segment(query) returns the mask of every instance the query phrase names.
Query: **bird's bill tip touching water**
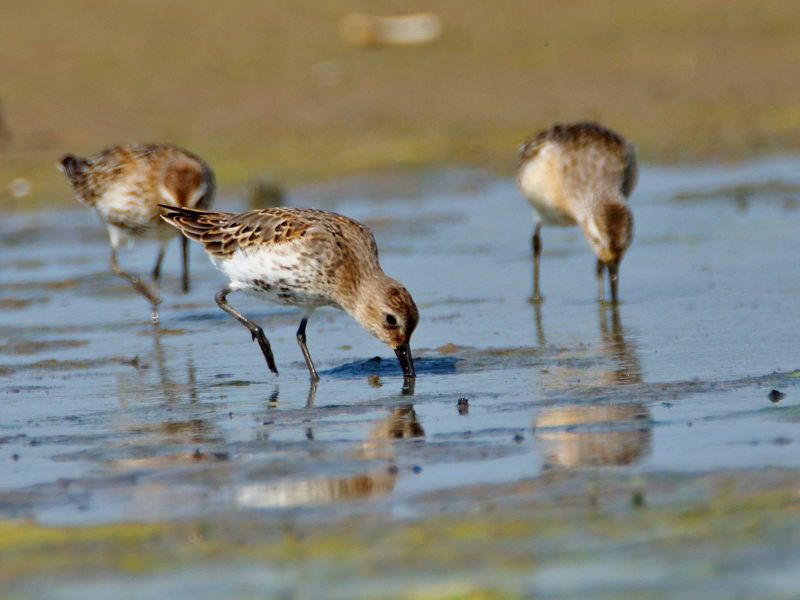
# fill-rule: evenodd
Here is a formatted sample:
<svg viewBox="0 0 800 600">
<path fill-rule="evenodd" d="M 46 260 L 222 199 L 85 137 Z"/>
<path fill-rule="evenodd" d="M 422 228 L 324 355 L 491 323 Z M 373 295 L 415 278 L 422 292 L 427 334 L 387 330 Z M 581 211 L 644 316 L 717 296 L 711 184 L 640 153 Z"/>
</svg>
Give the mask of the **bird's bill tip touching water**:
<svg viewBox="0 0 800 600">
<path fill-rule="evenodd" d="M 407 341 L 395 348 L 396 355 L 403 370 L 405 378 L 416 378 L 415 370 L 413 362 L 413 358 L 410 349 L 409 342 Z"/>
</svg>

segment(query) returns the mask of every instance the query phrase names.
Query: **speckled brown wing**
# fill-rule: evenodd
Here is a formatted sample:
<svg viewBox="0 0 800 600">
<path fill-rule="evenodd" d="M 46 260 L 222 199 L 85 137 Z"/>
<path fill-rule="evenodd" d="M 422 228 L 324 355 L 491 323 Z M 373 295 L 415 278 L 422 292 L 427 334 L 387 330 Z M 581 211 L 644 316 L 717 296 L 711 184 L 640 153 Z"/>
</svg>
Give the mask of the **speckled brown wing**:
<svg viewBox="0 0 800 600">
<path fill-rule="evenodd" d="M 362 225 L 343 216 L 315 209 L 299 208 L 271 208 L 236 214 L 177 208 L 161 205 L 165 212 L 162 218 L 180 229 L 188 237 L 204 244 L 206 251 L 215 256 L 224 258 L 229 257 L 238 249 L 245 249 L 252 246 L 261 246 L 286 243 L 305 237 L 312 228 L 319 234 L 326 232 L 334 239 L 362 237 L 369 250 L 377 259 L 377 247 L 370 231 Z"/>
<path fill-rule="evenodd" d="M 578 148 L 600 143 L 607 147 L 626 148 L 630 144 L 620 135 L 597 123 L 589 121 L 581 121 L 573 123 L 556 122 L 520 147 L 520 157 L 523 162 L 535 156 L 544 144 L 551 141 Z"/>
<path fill-rule="evenodd" d="M 89 158 L 82 158 L 69 155 L 63 156 L 59 164 L 80 201 L 91 206 L 97 204 L 107 193 L 126 180 L 135 182 L 127 193 L 138 197 L 137 201 L 166 201 L 186 206 L 199 188 L 205 185 L 205 193 L 196 200 L 198 207 L 205 208 L 211 204 L 215 191 L 215 181 L 213 172 L 207 164 L 194 154 L 171 144 L 146 144 L 132 143 L 110 147 Z M 172 198 L 161 198 L 161 185 L 171 194 Z"/>
<path fill-rule="evenodd" d="M 601 145 L 611 152 L 615 152 L 620 158 L 624 166 L 620 183 L 620 191 L 626 199 L 631 195 L 638 179 L 638 169 L 635 146 L 619 134 L 597 123 L 589 121 L 582 121 L 573 123 L 557 122 L 539 133 L 520 147 L 520 160 L 518 166 L 518 170 L 537 156 L 541 149 L 549 142 L 556 142 L 578 150 L 587 148 L 594 145 Z"/>
<path fill-rule="evenodd" d="M 80 202 L 93 207 L 97 201 L 105 192 L 110 182 L 116 181 L 124 171 L 124 163 L 117 159 L 116 146 L 105 150 L 98 155 L 90 158 L 77 157 L 69 154 L 61 158 L 60 165 Z"/>
<path fill-rule="evenodd" d="M 624 148 L 627 144 L 627 140 L 615 132 L 595 122 L 589 121 L 578 121 L 580 122 L 568 123 L 558 122 L 539 134 L 546 140 L 553 140 L 571 146 L 579 148 L 595 144 L 601 144 L 606 147 L 615 148 Z"/>
</svg>

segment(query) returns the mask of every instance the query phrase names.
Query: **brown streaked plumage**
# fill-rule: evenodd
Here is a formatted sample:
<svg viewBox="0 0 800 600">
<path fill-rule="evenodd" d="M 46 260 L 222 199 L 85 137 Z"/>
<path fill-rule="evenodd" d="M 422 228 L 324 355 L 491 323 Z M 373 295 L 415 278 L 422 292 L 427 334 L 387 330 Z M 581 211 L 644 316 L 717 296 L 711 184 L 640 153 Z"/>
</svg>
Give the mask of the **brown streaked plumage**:
<svg viewBox="0 0 800 600">
<path fill-rule="evenodd" d="M 532 241 L 534 256 L 534 287 L 532 300 L 540 300 L 539 285 L 539 264 L 541 253 L 541 225 L 562 226 L 580 225 L 588 243 L 598 257 L 597 268 L 598 298 L 602 301 L 604 297 L 604 271 L 608 270 L 612 302 L 617 302 L 619 264 L 633 237 L 633 218 L 627 200 L 636 184 L 638 173 L 635 146 L 620 135 L 596 123 L 588 122 L 556 123 L 521 146 L 517 176 L 519 187 L 536 211 L 538 218 Z"/>
<path fill-rule="evenodd" d="M 79 201 L 94 208 L 108 230 L 111 244 L 110 268 L 112 272 L 127 279 L 153 306 L 152 321 L 158 322 L 158 312 L 161 263 L 167 246 L 177 232 L 161 219 L 161 204 L 178 207 L 209 207 L 215 192 L 214 175 L 209 166 L 194 154 L 171 144 L 125 144 L 108 148 L 89 158 L 79 158 L 69 154 L 61 159 L 59 166 L 72 186 Z M 151 291 L 138 277 L 121 269 L 117 262 L 117 250 L 124 245 L 131 246 L 138 239 L 151 239 L 159 242 L 160 248 L 153 272 L 155 290 Z M 183 239 L 182 252 L 184 293 L 189 290 L 188 255 L 188 243 Z"/>
<path fill-rule="evenodd" d="M 332 306 L 345 310 L 369 332 L 395 350 L 407 380 L 415 376 L 409 341 L 419 319 L 419 313 L 409 293 L 401 284 L 385 275 L 379 264 L 377 246 L 370 230 L 358 222 L 338 214 L 307 208 L 270 208 L 235 214 L 163 206 L 163 219 L 178 228 L 189 238 L 203 243 L 214 265 L 229 278 L 229 284 L 215 296 L 218 305 L 250 330 L 254 340 L 258 340 L 270 370 L 277 373 L 271 348 L 263 330 L 230 306 L 225 298 L 233 291 L 241 290 L 279 304 L 297 306 L 304 310 L 297 337 L 312 379 L 317 380 L 318 376 L 307 348 L 305 332 L 308 319 L 318 306 Z"/>
</svg>

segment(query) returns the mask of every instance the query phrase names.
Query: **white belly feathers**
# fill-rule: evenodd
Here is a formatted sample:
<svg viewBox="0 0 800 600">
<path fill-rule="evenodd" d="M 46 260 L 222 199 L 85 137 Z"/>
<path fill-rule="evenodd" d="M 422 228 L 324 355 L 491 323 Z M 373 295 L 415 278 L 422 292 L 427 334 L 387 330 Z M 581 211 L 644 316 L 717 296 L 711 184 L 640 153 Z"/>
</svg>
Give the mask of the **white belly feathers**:
<svg viewBox="0 0 800 600">
<path fill-rule="evenodd" d="M 303 257 L 290 245 L 257 248 L 237 249 L 230 258 L 210 256 L 214 265 L 229 278 L 231 290 L 238 290 L 283 305 L 314 307 L 329 305 L 336 306 L 329 299 L 330 295 L 325 286 L 321 286 L 321 265 L 316 261 Z"/>
<path fill-rule="evenodd" d="M 565 209 L 568 201 L 557 177 L 552 176 L 560 161 L 557 149 L 552 146 L 544 146 L 537 157 L 524 166 L 518 178 L 519 185 L 525 196 L 536 212 L 539 220 L 545 225 L 550 226 L 567 227 L 576 225 L 576 222 Z"/>
</svg>

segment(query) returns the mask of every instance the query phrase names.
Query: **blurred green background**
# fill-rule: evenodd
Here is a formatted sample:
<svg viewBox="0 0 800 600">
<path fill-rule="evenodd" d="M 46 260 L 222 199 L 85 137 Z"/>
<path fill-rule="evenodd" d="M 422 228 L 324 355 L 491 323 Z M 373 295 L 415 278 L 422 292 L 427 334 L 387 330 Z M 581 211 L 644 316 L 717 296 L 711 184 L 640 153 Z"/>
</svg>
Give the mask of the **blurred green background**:
<svg viewBox="0 0 800 600">
<path fill-rule="evenodd" d="M 112 3 L 93 0 L 4 0 L 0 6 L 0 93 L 4 122 L 0 135 L 0 203 L 9 208 L 72 202 L 73 194 L 54 165 L 64 151 L 88 156 L 109 144 L 128 141 L 170 141 L 194 150 L 214 166 L 223 189 L 236 192 L 257 177 L 270 177 L 287 184 L 367 170 L 469 164 L 511 173 L 520 141 L 555 120 L 597 119 L 633 139 L 644 161 L 659 162 L 713 158 L 736 159 L 764 153 L 800 150 L 800 4 L 795 0 L 664 0 L 657 2 L 617 0 L 507 0 L 439 1 L 341 0 L 292 2 L 183 0 Z M 431 46 L 358 48 L 341 43 L 337 25 L 347 13 L 396 14 L 425 10 L 441 16 L 445 33 Z M 30 182 L 29 194 L 15 198 L 10 184 L 20 177 Z"/>
</svg>

